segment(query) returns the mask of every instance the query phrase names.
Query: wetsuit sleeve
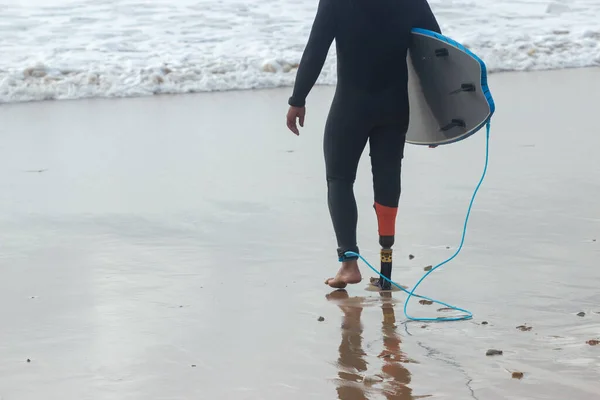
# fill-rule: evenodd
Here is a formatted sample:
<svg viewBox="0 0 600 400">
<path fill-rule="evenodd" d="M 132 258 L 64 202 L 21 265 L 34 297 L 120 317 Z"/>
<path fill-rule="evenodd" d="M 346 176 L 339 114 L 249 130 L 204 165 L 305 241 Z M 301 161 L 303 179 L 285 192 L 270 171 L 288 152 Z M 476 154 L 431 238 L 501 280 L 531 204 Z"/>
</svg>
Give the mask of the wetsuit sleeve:
<svg viewBox="0 0 600 400">
<path fill-rule="evenodd" d="M 303 107 L 307 96 L 314 85 L 322 69 L 330 47 L 335 35 L 334 14 L 332 0 L 320 0 L 315 19 L 313 23 L 307 44 L 299 64 L 294 87 L 292 95 L 289 99 L 288 104 L 292 106 Z"/>
<path fill-rule="evenodd" d="M 421 10 L 415 27 L 425 29 L 436 32 L 442 34 L 441 29 L 435 17 L 427 0 L 421 0 Z"/>
</svg>

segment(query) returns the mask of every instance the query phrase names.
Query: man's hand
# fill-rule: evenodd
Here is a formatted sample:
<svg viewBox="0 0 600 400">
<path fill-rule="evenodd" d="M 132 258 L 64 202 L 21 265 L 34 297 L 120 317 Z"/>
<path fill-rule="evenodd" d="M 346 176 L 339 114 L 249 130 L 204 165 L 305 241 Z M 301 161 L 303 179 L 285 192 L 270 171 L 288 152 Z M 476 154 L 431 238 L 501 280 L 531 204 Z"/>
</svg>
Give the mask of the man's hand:
<svg viewBox="0 0 600 400">
<path fill-rule="evenodd" d="M 305 107 L 298 107 L 290 106 L 287 115 L 287 127 L 296 135 L 300 135 L 297 127 L 296 120 L 298 117 L 300 126 L 303 127 L 304 125 L 304 120 L 306 111 Z"/>
</svg>

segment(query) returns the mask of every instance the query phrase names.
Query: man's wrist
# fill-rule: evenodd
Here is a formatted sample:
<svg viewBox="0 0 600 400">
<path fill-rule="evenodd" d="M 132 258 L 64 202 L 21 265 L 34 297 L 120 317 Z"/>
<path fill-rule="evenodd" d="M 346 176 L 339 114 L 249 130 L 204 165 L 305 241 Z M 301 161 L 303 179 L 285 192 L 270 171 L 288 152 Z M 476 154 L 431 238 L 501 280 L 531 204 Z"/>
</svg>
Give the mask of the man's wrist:
<svg viewBox="0 0 600 400">
<path fill-rule="evenodd" d="M 298 99 L 293 96 L 291 96 L 288 100 L 288 104 L 293 107 L 298 107 L 300 108 L 305 106 L 305 100 L 303 99 Z"/>
</svg>

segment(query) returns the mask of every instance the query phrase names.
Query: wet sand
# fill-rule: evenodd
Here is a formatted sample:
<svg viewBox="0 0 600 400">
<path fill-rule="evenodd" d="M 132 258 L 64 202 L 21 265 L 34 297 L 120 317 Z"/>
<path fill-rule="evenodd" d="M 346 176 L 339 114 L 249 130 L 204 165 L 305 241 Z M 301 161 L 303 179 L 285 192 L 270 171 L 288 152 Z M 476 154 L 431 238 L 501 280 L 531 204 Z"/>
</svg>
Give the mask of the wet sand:
<svg viewBox="0 0 600 400">
<path fill-rule="evenodd" d="M 600 391 L 600 347 L 585 342 L 600 337 L 600 204 L 600 134 L 597 123 L 600 69 L 493 75 L 489 82 L 499 110 L 492 122 L 489 172 L 474 205 L 463 252 L 453 261 L 431 274 L 417 292 L 473 311 L 473 321 L 426 324 L 404 322 L 402 292 L 383 294 L 367 290 L 371 271 L 362 263 L 364 282 L 335 293 L 322 282 L 336 272 L 335 242 L 325 201 L 322 131 L 333 87 L 317 87 L 309 97 L 306 124 L 299 138 L 286 130 L 284 119 L 289 89 L 127 99 L 67 101 L 0 106 L 0 396 L 1 400 L 108 399 L 278 399 L 480 399 L 595 399 Z M 410 287 L 422 276 L 424 267 L 443 261 L 456 250 L 470 197 L 483 169 L 485 137 L 483 131 L 462 143 L 435 149 L 407 146 L 393 279 Z M 359 213 L 359 244 L 365 257 L 377 264 L 378 250 L 368 156 L 365 151 L 356 184 Z M 408 313 L 419 317 L 445 314 L 412 299 Z M 485 356 L 488 349 L 503 350 L 502 356 Z M 525 373 L 521 380 L 511 378 L 514 371 Z"/>
</svg>

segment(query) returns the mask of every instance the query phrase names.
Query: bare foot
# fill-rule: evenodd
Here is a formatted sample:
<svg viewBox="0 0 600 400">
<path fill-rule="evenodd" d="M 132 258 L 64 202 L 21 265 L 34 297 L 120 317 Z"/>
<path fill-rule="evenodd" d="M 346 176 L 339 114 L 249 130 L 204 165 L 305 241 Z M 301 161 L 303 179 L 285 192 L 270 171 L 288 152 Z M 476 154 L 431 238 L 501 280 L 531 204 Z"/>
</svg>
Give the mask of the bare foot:
<svg viewBox="0 0 600 400">
<path fill-rule="evenodd" d="M 329 278 L 324 282 L 331 287 L 339 289 L 345 288 L 349 284 L 355 284 L 361 282 L 362 278 L 361 274 L 359 269 L 357 260 L 343 261 L 342 265 L 338 272 L 334 278 Z"/>
</svg>

